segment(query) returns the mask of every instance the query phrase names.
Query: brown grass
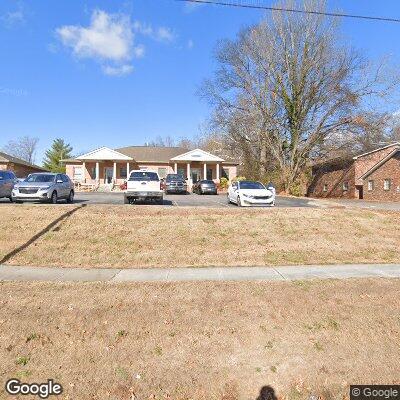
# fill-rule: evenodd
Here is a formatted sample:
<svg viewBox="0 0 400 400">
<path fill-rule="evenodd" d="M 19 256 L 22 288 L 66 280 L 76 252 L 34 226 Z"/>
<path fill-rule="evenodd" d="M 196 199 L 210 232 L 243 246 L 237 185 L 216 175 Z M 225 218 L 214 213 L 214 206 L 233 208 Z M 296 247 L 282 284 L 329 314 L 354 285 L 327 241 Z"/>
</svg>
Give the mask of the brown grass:
<svg viewBox="0 0 400 400">
<path fill-rule="evenodd" d="M 134 267 L 159 267 L 312 264 L 385 262 L 400 262 L 400 213 L 380 211 L 323 209 L 241 209 L 167 208 L 112 206 L 89 206 L 78 211 L 10 260 L 9 263 L 19 265 L 105 267 L 125 268 Z M 26 230 L 21 233 L 24 238 L 34 234 L 57 207 L 23 207 L 3 206 L 0 215 L 0 227 L 6 222 L 7 229 L 1 229 L 0 241 L 6 241 L 9 248 L 14 242 L 21 243 L 18 233 L 26 215 L 30 222 Z"/>
<path fill-rule="evenodd" d="M 8 378 L 17 377 L 26 382 L 41 382 L 53 377 L 64 386 L 63 399 L 130 399 L 134 392 L 137 399 L 216 400 L 255 400 L 262 385 L 271 385 L 281 399 L 307 399 L 313 394 L 327 400 L 347 397 L 349 384 L 399 383 L 400 330 L 399 303 L 400 280 L 366 279 L 358 280 L 276 283 L 98 284 L 0 283 L 0 398 L 5 398 L 4 383 Z"/>
</svg>

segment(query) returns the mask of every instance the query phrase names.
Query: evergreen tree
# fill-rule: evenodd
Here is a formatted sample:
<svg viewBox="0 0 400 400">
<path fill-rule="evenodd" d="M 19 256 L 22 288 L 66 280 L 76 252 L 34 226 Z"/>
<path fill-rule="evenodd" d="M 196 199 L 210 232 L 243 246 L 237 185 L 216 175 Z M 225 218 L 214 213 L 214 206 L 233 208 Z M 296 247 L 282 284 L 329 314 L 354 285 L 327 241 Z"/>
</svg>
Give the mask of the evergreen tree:
<svg viewBox="0 0 400 400">
<path fill-rule="evenodd" d="M 45 158 L 43 164 L 45 168 L 52 172 L 65 172 L 65 167 L 60 160 L 66 159 L 72 157 L 72 147 L 68 144 L 62 139 L 58 138 L 53 141 L 51 148 L 47 150 L 45 154 Z"/>
</svg>

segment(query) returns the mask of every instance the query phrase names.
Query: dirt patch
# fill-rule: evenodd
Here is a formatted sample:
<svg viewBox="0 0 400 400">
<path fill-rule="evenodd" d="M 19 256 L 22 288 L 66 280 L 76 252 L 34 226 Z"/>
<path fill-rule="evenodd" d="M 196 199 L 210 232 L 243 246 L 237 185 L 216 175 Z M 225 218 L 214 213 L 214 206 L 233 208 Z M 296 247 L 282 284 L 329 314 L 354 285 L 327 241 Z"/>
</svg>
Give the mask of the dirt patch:
<svg viewBox="0 0 400 400">
<path fill-rule="evenodd" d="M 400 262 L 400 232 L 399 228 L 400 214 L 395 212 L 359 210 L 311 209 L 243 209 L 167 208 L 154 208 L 150 206 L 127 207 L 123 206 L 87 206 L 42 236 L 32 245 L 9 260 L 10 264 L 18 265 L 127 268 L 134 267 L 172 267 L 195 266 L 332 264 L 339 263 L 383 263 Z M 57 208 L 44 206 L 40 207 L 25 207 L 3 206 L 0 218 L 0 227 L 4 221 L 7 227 L 1 233 L 9 248 L 20 242 L 19 233 L 25 236 L 34 235 Z M 25 218 L 29 218 L 30 223 L 22 232 L 21 225 Z"/>
<path fill-rule="evenodd" d="M 43 381 L 52 377 L 62 384 L 65 391 L 63 399 L 131 399 L 134 392 L 136 399 L 255 400 L 262 386 L 270 385 L 281 399 L 308 399 L 310 394 L 326 399 L 346 398 L 351 383 L 400 383 L 398 366 L 400 333 L 399 302 L 400 280 L 366 279 L 362 280 L 296 282 L 292 283 L 215 283 L 159 284 L 86 284 L 0 283 L 0 328 L 1 336 L 0 359 L 0 398 L 4 398 L 4 382 L 11 377 L 20 377 L 24 382 Z"/>
</svg>

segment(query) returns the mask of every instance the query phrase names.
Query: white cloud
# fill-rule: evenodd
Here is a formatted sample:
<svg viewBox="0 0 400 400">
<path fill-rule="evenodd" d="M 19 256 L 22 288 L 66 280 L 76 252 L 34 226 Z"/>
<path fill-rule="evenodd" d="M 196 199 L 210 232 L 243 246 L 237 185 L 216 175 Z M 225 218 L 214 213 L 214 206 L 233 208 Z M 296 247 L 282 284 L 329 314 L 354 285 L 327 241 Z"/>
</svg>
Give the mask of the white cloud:
<svg viewBox="0 0 400 400">
<path fill-rule="evenodd" d="M 150 37 L 155 40 L 165 42 L 171 42 L 175 40 L 175 35 L 170 28 L 166 27 L 162 27 L 154 28 L 149 24 L 144 23 L 140 21 L 135 21 L 133 25 L 133 29 L 137 32 L 145 36 Z"/>
<path fill-rule="evenodd" d="M 14 25 L 23 24 L 26 22 L 24 8 L 21 2 L 17 2 L 17 7 L 14 11 L 9 11 L 2 15 L 0 17 L 1 22 L 7 27 L 13 27 Z"/>
<path fill-rule="evenodd" d="M 133 50 L 133 52 L 136 58 L 140 58 L 144 57 L 145 53 L 145 47 L 142 45 L 137 45 Z"/>
<path fill-rule="evenodd" d="M 117 76 L 127 75 L 133 71 L 133 66 L 130 64 L 133 58 L 143 58 L 146 51 L 144 44 L 136 44 L 135 39 L 141 35 L 149 37 L 157 41 L 167 43 L 173 42 L 176 37 L 171 29 L 163 26 L 157 27 L 139 21 L 131 22 L 129 15 L 125 14 L 110 14 L 101 10 L 95 10 L 92 14 L 89 26 L 71 25 L 60 26 L 56 31 L 57 37 L 64 46 L 70 49 L 75 57 L 93 59 L 100 63 L 102 70 L 106 75 Z"/>
<path fill-rule="evenodd" d="M 70 25 L 59 27 L 56 31 L 58 37 L 65 46 L 71 49 L 73 54 L 79 58 L 93 58 L 101 63 L 103 72 L 108 75 L 117 76 L 127 75 L 134 70 L 132 66 L 127 64 L 135 57 L 142 57 L 144 54 L 144 46 L 140 45 L 134 47 L 134 35 L 132 29 L 132 25 L 129 16 L 122 14 L 109 14 L 101 10 L 96 10 L 92 13 L 90 25 L 86 27 L 74 25 Z"/>
<path fill-rule="evenodd" d="M 194 47 L 194 43 L 193 40 L 189 39 L 191 40 L 188 40 L 187 44 L 187 48 L 190 50 Z"/>
<path fill-rule="evenodd" d="M 131 59 L 131 52 L 133 41 L 133 35 L 129 18 L 124 15 L 112 15 L 100 10 L 95 10 L 92 15 L 89 27 L 84 27 L 71 25 L 58 28 L 56 32 L 64 45 L 71 48 L 74 54 L 79 57 L 86 58 L 97 58 L 115 61 L 122 61 Z"/>
<path fill-rule="evenodd" d="M 103 73 L 110 76 L 124 76 L 130 74 L 133 70 L 133 66 L 128 64 L 124 64 L 126 65 L 117 66 L 115 67 L 108 65 L 103 66 L 102 69 Z"/>
</svg>

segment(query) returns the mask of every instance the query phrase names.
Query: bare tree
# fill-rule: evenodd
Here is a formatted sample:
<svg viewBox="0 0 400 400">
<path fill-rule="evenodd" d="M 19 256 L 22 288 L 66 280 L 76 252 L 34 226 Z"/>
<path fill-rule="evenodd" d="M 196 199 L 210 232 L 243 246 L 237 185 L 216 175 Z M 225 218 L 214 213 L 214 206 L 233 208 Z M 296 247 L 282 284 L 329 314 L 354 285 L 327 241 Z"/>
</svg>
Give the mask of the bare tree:
<svg viewBox="0 0 400 400">
<path fill-rule="evenodd" d="M 4 152 L 8 154 L 26 161 L 32 164 L 35 162 L 35 158 L 37 147 L 39 140 L 38 138 L 28 136 L 24 136 L 14 140 L 10 140 L 3 148 Z"/>
<path fill-rule="evenodd" d="M 214 119 L 237 144 L 241 148 L 250 146 L 259 166 L 258 174 L 262 176 L 271 162 L 279 168 L 284 190 L 289 191 L 306 167 L 316 148 L 337 132 L 343 132 L 357 124 L 357 118 L 366 98 L 387 93 L 389 86 L 381 79 L 383 68 L 378 68 L 373 75 L 366 73 L 369 65 L 360 55 L 351 48 L 341 45 L 337 19 L 314 14 L 306 15 L 276 11 L 259 24 L 242 31 L 234 41 L 224 41 L 217 50 L 216 56 L 219 66 L 214 78 L 206 82 L 201 93 L 214 105 Z M 306 10 L 325 11 L 324 1 L 307 0 L 297 4 Z M 289 0 L 281 4 L 287 8 L 295 8 L 297 2 Z M 246 127 L 246 121 L 252 121 Z"/>
</svg>

